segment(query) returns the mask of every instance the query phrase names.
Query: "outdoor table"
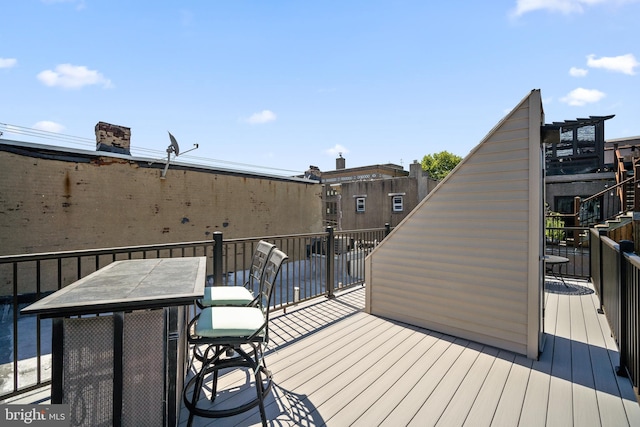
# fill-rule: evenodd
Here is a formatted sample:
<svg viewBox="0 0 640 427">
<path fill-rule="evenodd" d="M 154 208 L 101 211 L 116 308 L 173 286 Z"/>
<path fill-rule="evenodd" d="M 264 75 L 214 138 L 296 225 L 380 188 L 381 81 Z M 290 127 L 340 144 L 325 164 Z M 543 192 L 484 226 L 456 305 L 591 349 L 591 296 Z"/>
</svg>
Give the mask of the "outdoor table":
<svg viewBox="0 0 640 427">
<path fill-rule="evenodd" d="M 549 266 L 550 270 L 554 277 L 558 278 L 566 286 L 567 286 L 562 275 L 562 271 L 561 270 L 562 266 L 568 264 L 569 259 L 565 257 L 554 255 L 545 255 L 544 260 L 546 265 Z M 555 272 L 555 266 L 558 266 L 558 271 L 559 275 Z"/>
<path fill-rule="evenodd" d="M 23 309 L 22 314 L 37 314 L 42 318 L 52 318 L 52 378 L 51 403 L 70 404 L 71 425 L 175 425 L 178 419 L 180 400 L 188 358 L 187 352 L 186 331 L 188 310 L 186 306 L 203 297 L 206 278 L 206 257 L 189 257 L 116 261 Z"/>
</svg>

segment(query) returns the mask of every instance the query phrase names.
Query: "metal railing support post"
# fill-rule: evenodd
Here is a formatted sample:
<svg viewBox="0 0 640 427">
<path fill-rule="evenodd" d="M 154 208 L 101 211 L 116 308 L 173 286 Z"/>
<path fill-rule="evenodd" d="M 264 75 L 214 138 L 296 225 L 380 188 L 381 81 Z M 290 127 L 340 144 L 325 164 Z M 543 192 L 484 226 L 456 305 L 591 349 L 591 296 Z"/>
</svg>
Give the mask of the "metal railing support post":
<svg viewBox="0 0 640 427">
<path fill-rule="evenodd" d="M 627 372 L 629 340 L 627 331 L 628 319 L 627 279 L 627 262 L 625 253 L 633 253 L 634 245 L 633 241 L 623 240 L 619 242 L 620 258 L 619 270 L 620 296 L 620 330 L 618 339 L 619 343 L 619 365 L 616 369 L 617 375 L 627 377 Z"/>
<path fill-rule="evenodd" d="M 604 297 L 603 293 L 604 289 L 603 282 L 604 277 L 603 276 L 603 248 L 602 237 L 607 235 L 607 231 L 602 229 L 598 231 L 599 257 L 598 273 L 599 277 L 599 298 L 600 306 L 598 310 L 600 314 L 604 313 L 603 306 L 603 297 Z"/>
<path fill-rule="evenodd" d="M 220 286 L 224 284 L 222 282 L 223 270 L 223 233 L 218 231 L 213 233 L 214 246 L 213 249 L 213 268 L 214 280 L 213 284 L 216 286 Z"/>
<path fill-rule="evenodd" d="M 326 276 L 327 284 L 326 282 L 327 296 L 329 298 L 334 298 L 335 283 L 335 277 L 334 270 L 335 266 L 334 262 L 335 242 L 334 229 L 330 226 L 326 227 L 327 236 L 326 259 Z"/>
<path fill-rule="evenodd" d="M 390 225 L 390 223 L 385 223 L 385 237 L 389 235 L 391 230 Z"/>
</svg>

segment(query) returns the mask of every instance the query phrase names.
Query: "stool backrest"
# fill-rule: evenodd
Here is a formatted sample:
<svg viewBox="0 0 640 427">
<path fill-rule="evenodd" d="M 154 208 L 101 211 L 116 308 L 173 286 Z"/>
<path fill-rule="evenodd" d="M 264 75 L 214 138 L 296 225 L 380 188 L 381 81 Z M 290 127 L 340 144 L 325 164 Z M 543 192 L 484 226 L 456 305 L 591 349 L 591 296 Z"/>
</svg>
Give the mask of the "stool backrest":
<svg viewBox="0 0 640 427">
<path fill-rule="evenodd" d="M 245 287 L 253 291 L 255 286 L 260 286 L 262 276 L 264 272 L 269 257 L 275 246 L 275 245 L 260 239 L 255 249 L 252 258 L 249 274 L 249 279 L 244 284 Z"/>
<path fill-rule="evenodd" d="M 288 259 L 287 255 L 276 247 L 271 253 L 267 261 L 265 269 L 261 279 L 260 292 L 257 297 L 256 306 L 261 308 L 265 314 L 266 319 L 268 320 L 269 307 L 270 307 L 272 300 L 274 291 L 275 283 L 284 261 Z"/>
</svg>

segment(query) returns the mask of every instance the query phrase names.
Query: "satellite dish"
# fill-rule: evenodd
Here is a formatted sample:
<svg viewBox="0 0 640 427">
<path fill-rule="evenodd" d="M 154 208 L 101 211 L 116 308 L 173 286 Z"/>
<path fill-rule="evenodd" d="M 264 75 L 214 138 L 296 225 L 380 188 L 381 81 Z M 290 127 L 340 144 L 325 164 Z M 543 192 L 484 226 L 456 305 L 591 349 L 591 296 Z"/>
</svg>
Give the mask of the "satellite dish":
<svg viewBox="0 0 640 427">
<path fill-rule="evenodd" d="M 168 132 L 170 140 L 170 144 L 166 150 L 167 154 L 167 158 L 166 162 L 165 167 L 161 175 L 161 179 L 165 179 L 166 174 L 171 160 L 171 152 L 177 157 L 180 153 L 179 145 L 175 137 L 169 132 Z M 194 150 L 198 148 L 198 144 L 194 144 L 194 148 L 190 149 L 183 153 L 183 154 Z"/>
<path fill-rule="evenodd" d="M 168 132 L 171 143 L 167 149 L 168 154 L 169 153 L 173 152 L 177 157 L 179 154 L 179 146 L 176 139 L 175 138 L 170 132 Z"/>
</svg>

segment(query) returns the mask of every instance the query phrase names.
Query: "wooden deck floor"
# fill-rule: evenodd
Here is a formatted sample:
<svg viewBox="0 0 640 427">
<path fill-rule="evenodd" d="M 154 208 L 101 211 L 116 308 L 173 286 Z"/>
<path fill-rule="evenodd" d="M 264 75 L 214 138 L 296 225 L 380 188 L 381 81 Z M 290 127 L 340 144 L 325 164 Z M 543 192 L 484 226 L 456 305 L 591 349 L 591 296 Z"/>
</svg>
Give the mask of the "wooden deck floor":
<svg viewBox="0 0 640 427">
<path fill-rule="evenodd" d="M 546 344 L 540 358 L 536 361 L 505 351 L 369 315 L 363 312 L 365 289 L 361 287 L 341 294 L 333 300 L 320 299 L 272 316 L 271 329 L 272 342 L 267 357 L 268 366 L 274 376 L 273 388 L 266 401 L 269 426 L 434 426 L 604 426 L 609 427 L 640 426 L 640 409 L 628 379 L 615 376 L 618 354 L 605 317 L 597 311 L 599 301 L 588 282 L 569 282 L 569 290 L 558 283 L 550 285 L 546 294 Z M 221 377 L 221 388 L 226 390 L 216 400 L 217 405 L 254 396 L 254 389 L 246 387 L 246 376 L 236 372 Z M 193 426 L 241 426 L 260 425 L 259 413 L 256 408 L 236 417 L 217 419 L 195 418 Z M 49 403 L 49 389 L 45 388 L 13 399 L 11 403 Z M 186 426 L 187 414 L 183 408 L 179 426 Z"/>
<path fill-rule="evenodd" d="M 280 426 L 478 426 L 640 426 L 640 409 L 628 379 L 615 376 L 618 354 L 605 318 L 597 312 L 598 299 L 587 282 L 568 282 L 570 289 L 552 282 L 546 294 L 546 344 L 540 359 L 534 362 L 520 355 L 369 315 L 363 312 L 365 289 L 361 288 L 345 292 L 334 299 L 304 305 L 272 316 L 271 329 L 272 342 L 266 360 L 274 376 L 273 388 L 266 401 L 269 425 Z M 255 395 L 254 389 L 245 386 L 246 375 L 236 371 L 221 378 L 221 387 L 226 390 L 216 400 L 216 406 Z M 261 424 L 257 408 L 242 415 L 220 419 L 194 418 L 194 426 L 244 426 Z M 186 425 L 187 412 L 182 410 L 180 426 Z"/>
</svg>

